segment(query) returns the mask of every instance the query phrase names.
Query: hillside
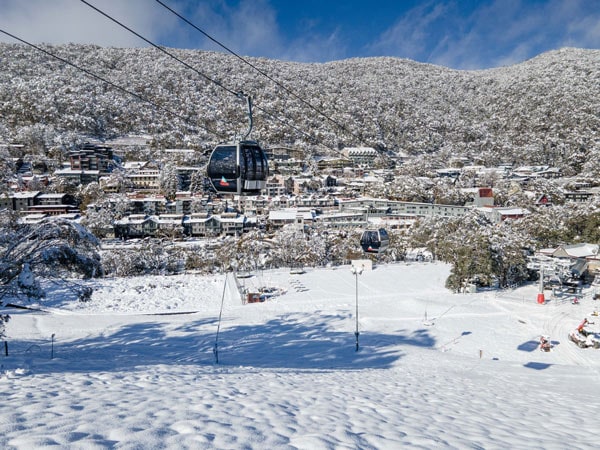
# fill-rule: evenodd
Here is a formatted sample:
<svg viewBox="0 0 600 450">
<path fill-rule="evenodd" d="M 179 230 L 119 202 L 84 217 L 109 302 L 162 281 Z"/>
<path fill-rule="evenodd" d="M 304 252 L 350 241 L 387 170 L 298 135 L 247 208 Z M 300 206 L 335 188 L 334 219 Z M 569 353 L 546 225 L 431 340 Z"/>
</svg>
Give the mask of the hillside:
<svg viewBox="0 0 600 450">
<path fill-rule="evenodd" d="M 492 164 L 508 160 L 523 164 L 550 163 L 573 173 L 579 172 L 584 161 L 599 156 L 600 51 L 569 48 L 550 52 L 516 65 L 481 71 L 461 71 L 394 58 L 372 58 L 352 59 L 322 64 L 306 64 L 251 58 L 247 60 L 287 88 L 288 92 L 233 56 L 211 52 L 168 49 L 186 65 L 153 48 L 118 49 L 84 45 L 46 46 L 42 48 L 153 103 L 145 102 L 44 53 L 23 45 L 0 44 L 0 141 L 67 146 L 75 133 L 104 139 L 128 133 L 147 133 L 154 136 L 158 145 L 208 147 L 246 129 L 245 105 L 228 91 L 252 94 L 255 104 L 255 136 L 267 146 L 315 143 L 334 150 L 342 146 L 371 145 L 383 150 L 436 154 L 442 162 L 452 155 L 464 155 L 479 163 Z M 326 115 L 327 119 L 308 106 L 306 102 Z"/>
</svg>

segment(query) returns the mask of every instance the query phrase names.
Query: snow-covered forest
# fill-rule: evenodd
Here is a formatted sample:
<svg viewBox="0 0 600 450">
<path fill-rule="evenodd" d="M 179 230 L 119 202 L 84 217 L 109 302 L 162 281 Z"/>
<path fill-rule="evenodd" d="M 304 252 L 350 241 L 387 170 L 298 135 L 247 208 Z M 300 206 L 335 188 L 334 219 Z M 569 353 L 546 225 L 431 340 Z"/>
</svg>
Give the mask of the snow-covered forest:
<svg viewBox="0 0 600 450">
<path fill-rule="evenodd" d="M 150 133 L 157 147 L 181 146 L 205 149 L 246 129 L 245 106 L 227 90 L 252 95 L 255 105 L 254 136 L 266 146 L 317 144 L 319 152 L 335 151 L 344 146 L 366 145 L 393 152 L 401 151 L 411 155 L 427 154 L 430 166 L 445 164 L 450 157 L 465 156 L 474 163 L 489 165 L 510 161 L 516 164 L 548 164 L 561 167 L 566 175 L 589 171 L 597 175 L 600 148 L 597 135 L 600 125 L 600 51 L 568 48 L 543 54 L 522 64 L 481 71 L 461 71 L 394 58 L 351 59 L 323 64 L 306 64 L 251 58 L 247 60 L 278 83 L 273 82 L 233 56 L 220 53 L 171 49 L 167 50 L 187 65 L 154 48 L 119 49 L 85 45 L 42 46 L 44 50 L 113 84 L 108 84 L 50 55 L 21 44 L 0 44 L 2 67 L 0 74 L 0 141 L 21 142 L 50 149 L 70 146 L 80 134 L 102 139 L 133 133 Z"/>
</svg>

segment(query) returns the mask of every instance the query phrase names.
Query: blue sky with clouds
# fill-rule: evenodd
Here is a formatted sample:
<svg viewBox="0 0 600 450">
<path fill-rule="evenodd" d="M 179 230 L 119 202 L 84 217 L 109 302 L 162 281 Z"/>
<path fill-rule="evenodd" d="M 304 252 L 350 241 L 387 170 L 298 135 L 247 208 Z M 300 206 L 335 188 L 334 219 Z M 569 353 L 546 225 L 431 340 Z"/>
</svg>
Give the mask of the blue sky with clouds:
<svg viewBox="0 0 600 450">
<path fill-rule="evenodd" d="M 241 55 L 305 62 L 323 62 L 355 57 L 386 56 L 401 57 L 458 69 L 480 69 L 508 65 L 528 59 L 546 51 L 563 47 L 600 48 L 600 0 L 370 0 L 328 1 L 324 0 L 160 0 L 187 18 L 214 38 Z M 63 43 L 74 42 L 123 47 L 146 46 L 145 42 L 109 21 L 80 0 L 0 0 L 0 28 L 31 42 Z M 164 46 L 224 51 L 201 34 L 180 20 L 155 0 L 85 0 L 91 4 L 113 16 L 153 42 Z M 0 33 L 0 41 L 14 42 L 9 38 Z"/>
</svg>

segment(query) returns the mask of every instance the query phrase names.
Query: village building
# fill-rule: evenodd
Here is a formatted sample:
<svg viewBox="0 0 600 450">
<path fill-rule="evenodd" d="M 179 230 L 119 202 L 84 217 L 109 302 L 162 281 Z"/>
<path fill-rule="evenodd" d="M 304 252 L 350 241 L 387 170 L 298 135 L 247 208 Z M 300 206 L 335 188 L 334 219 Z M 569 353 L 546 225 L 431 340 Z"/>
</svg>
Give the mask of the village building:
<svg viewBox="0 0 600 450">
<path fill-rule="evenodd" d="M 271 229 L 281 228 L 286 225 L 296 225 L 299 229 L 303 229 L 304 226 L 309 226 L 313 225 L 316 219 L 316 214 L 310 210 L 304 210 L 297 208 L 290 208 L 288 209 L 276 210 L 270 211 L 267 220 L 267 226 Z"/>
<path fill-rule="evenodd" d="M 378 155 L 377 151 L 373 148 L 369 147 L 346 147 L 342 151 L 344 155 L 348 157 L 352 162 L 354 166 L 358 166 L 368 168 L 374 167 L 375 161 Z"/>
</svg>

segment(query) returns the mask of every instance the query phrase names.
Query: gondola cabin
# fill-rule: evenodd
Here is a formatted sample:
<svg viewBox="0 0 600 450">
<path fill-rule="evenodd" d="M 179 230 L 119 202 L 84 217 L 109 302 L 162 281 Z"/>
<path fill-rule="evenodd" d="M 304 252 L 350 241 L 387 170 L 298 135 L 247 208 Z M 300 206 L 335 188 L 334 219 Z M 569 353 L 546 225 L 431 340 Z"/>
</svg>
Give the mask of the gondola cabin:
<svg viewBox="0 0 600 450">
<path fill-rule="evenodd" d="M 382 228 L 379 229 L 365 230 L 361 237 L 360 244 L 364 252 L 369 253 L 382 253 L 386 250 L 389 245 L 389 238 L 388 234 L 386 230 Z"/>
<path fill-rule="evenodd" d="M 207 175 L 216 192 L 223 193 L 254 195 L 258 194 L 265 188 L 268 175 L 268 163 L 265 153 L 256 141 L 241 141 L 237 143 L 217 145 L 211 154 L 207 168 Z"/>
</svg>

